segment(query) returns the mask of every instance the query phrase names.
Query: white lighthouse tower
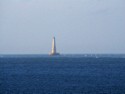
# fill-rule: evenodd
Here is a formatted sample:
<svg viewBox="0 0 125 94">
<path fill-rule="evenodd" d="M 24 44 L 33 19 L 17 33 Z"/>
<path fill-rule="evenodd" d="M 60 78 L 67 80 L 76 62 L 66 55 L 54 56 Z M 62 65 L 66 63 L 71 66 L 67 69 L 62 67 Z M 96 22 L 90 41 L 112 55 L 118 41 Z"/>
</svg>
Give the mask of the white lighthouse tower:
<svg viewBox="0 0 125 94">
<path fill-rule="evenodd" d="M 58 55 L 60 54 L 56 52 L 56 46 L 55 37 L 53 37 L 52 42 L 52 47 L 50 55 Z"/>
</svg>

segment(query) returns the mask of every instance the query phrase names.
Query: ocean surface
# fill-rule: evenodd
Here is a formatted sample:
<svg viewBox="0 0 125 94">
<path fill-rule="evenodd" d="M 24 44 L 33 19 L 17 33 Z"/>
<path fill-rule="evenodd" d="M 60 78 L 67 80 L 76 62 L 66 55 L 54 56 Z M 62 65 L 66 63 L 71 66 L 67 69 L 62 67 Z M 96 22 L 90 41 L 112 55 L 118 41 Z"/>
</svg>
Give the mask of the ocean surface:
<svg viewBox="0 0 125 94">
<path fill-rule="evenodd" d="M 125 94 L 125 55 L 64 55 L 58 56 L 38 55 L 0 55 L 0 94 Z"/>
</svg>

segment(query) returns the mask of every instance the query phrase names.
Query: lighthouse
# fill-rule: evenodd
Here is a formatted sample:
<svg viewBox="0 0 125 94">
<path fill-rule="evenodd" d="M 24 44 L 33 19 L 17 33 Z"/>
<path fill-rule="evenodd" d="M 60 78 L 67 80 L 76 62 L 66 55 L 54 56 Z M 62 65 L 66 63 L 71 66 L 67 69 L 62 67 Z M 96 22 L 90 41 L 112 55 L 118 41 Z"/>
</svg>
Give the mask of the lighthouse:
<svg viewBox="0 0 125 94">
<path fill-rule="evenodd" d="M 57 53 L 56 48 L 56 44 L 55 37 L 53 37 L 52 42 L 52 48 L 50 54 L 51 55 L 59 55 L 61 54 Z"/>
</svg>

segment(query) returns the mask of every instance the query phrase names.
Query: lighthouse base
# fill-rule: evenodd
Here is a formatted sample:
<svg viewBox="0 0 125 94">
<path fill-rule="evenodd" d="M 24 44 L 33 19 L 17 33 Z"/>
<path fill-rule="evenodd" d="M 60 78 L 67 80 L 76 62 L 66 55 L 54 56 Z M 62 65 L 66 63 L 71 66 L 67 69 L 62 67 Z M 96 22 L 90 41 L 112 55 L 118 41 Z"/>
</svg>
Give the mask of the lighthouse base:
<svg viewBox="0 0 125 94">
<path fill-rule="evenodd" d="M 58 53 L 51 53 L 48 55 L 53 56 L 61 55 Z"/>
</svg>

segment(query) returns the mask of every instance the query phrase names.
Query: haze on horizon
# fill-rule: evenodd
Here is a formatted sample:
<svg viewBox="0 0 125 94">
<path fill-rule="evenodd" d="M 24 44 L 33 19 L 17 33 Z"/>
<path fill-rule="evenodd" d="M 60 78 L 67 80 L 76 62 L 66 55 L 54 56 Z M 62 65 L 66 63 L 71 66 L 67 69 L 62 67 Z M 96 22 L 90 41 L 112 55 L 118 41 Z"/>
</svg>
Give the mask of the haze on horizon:
<svg viewBox="0 0 125 94">
<path fill-rule="evenodd" d="M 56 37 L 57 51 L 61 53 L 70 53 L 68 54 L 77 53 L 113 53 L 125 53 L 125 11 L 124 13 L 125 5 L 125 0 L 0 0 L 0 54 L 47 54 L 51 51 L 52 37 L 54 36 Z"/>
</svg>

